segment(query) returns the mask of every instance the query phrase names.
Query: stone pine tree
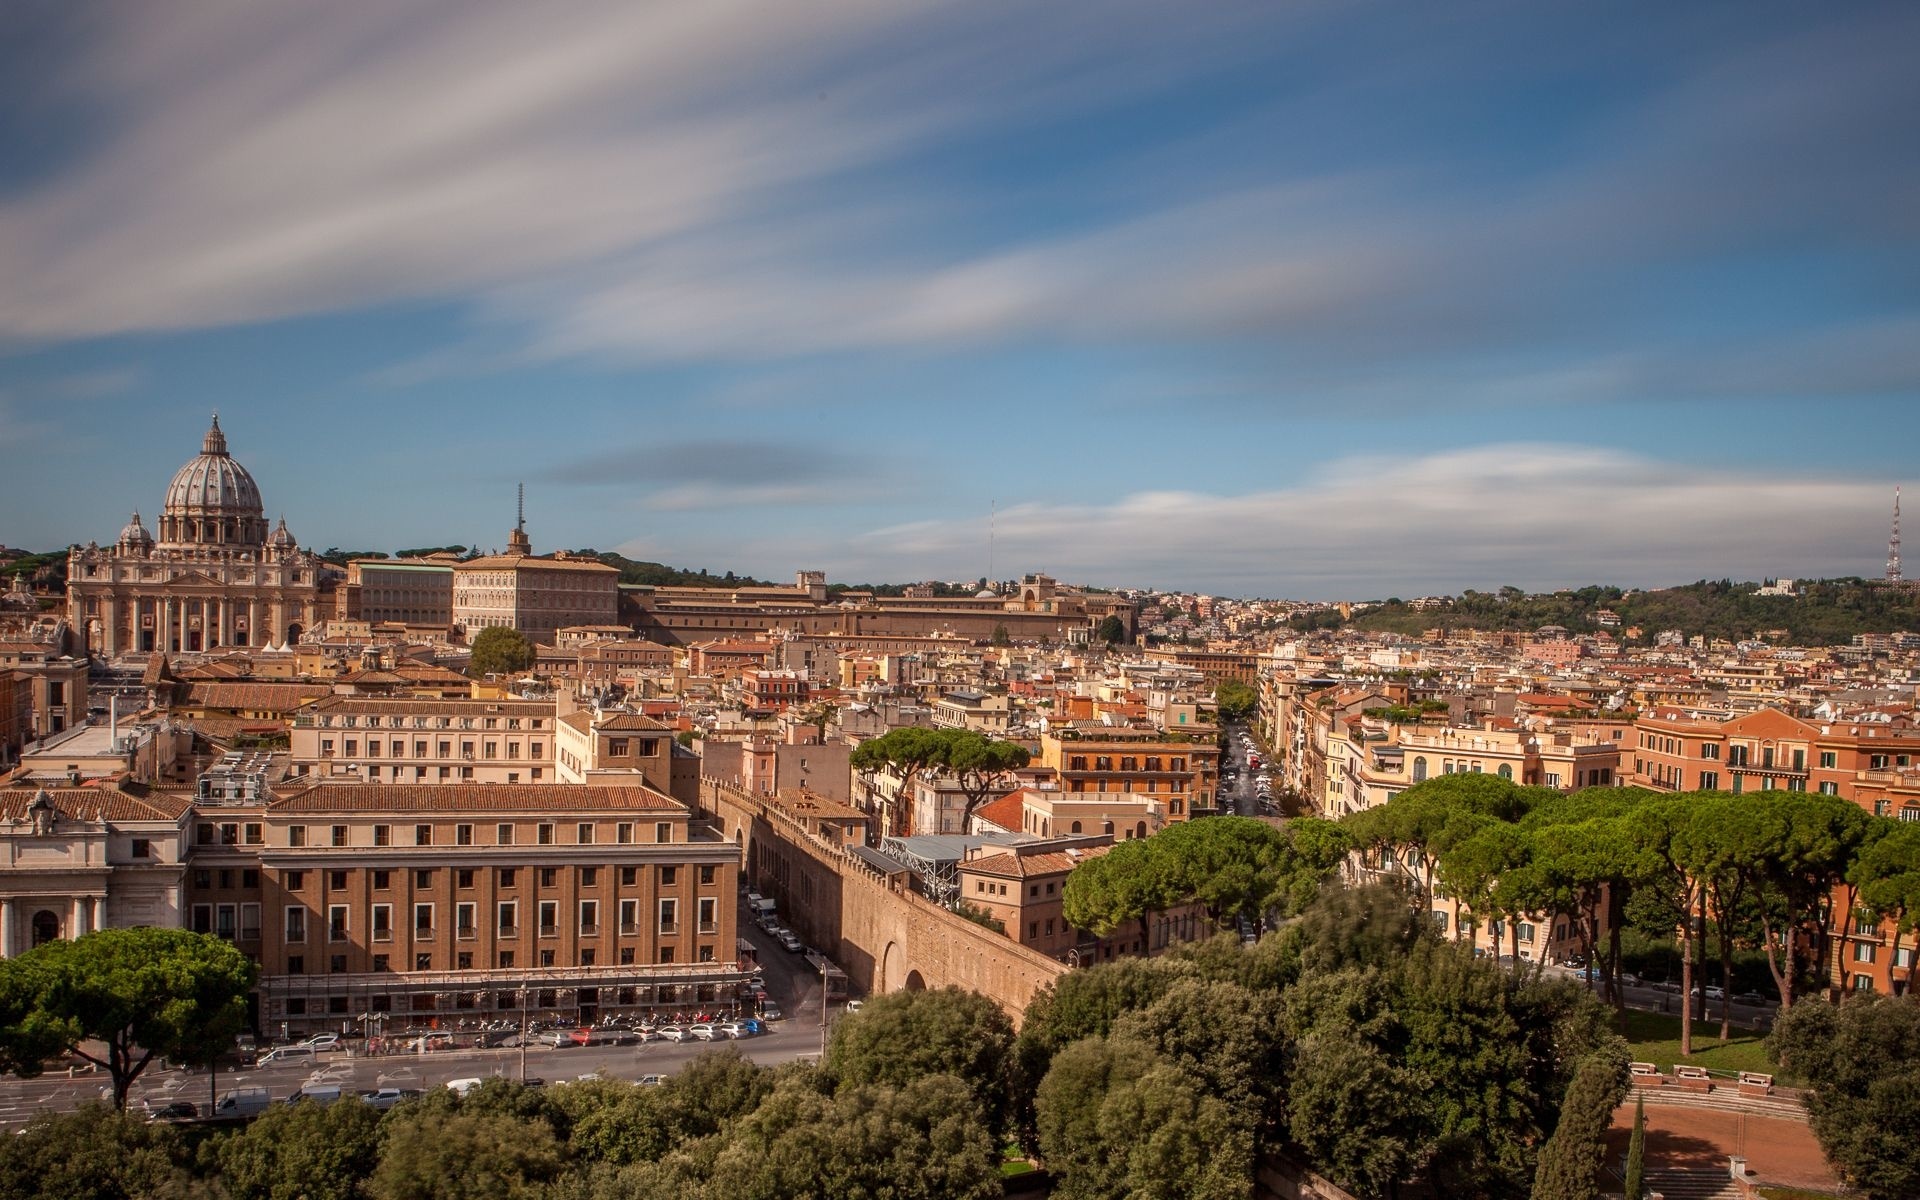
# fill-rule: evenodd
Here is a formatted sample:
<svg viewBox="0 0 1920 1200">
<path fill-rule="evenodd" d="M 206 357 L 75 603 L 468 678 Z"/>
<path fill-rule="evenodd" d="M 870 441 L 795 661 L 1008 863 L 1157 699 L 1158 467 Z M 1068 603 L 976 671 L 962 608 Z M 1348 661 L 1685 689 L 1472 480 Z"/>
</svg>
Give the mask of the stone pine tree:
<svg viewBox="0 0 1920 1200">
<path fill-rule="evenodd" d="M 493 674 L 514 674 L 526 670 L 534 661 L 534 648 L 518 630 L 507 627 L 490 627 L 481 631 L 472 641 L 469 673 L 477 679 Z"/>
<path fill-rule="evenodd" d="M 1636 1097 L 1635 1116 L 1630 1139 L 1625 1171 L 1625 1193 L 1627 1200 L 1641 1200 L 1644 1195 L 1645 1149 L 1645 1128 L 1644 1097 Z"/>
</svg>

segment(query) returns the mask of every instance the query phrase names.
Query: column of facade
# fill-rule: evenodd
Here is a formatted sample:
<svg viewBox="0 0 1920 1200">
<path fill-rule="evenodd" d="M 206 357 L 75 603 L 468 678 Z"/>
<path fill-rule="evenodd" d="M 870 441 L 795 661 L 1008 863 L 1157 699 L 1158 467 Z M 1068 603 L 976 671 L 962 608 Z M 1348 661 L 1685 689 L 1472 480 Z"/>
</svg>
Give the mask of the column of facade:
<svg viewBox="0 0 1920 1200">
<path fill-rule="evenodd" d="M 215 601 L 215 614 L 213 623 L 215 628 L 215 638 L 211 644 L 223 647 L 228 644 L 228 600 L 223 596 Z"/>
<path fill-rule="evenodd" d="M 12 958 L 16 952 L 14 941 L 14 927 L 15 919 L 13 898 L 0 898 L 0 958 Z"/>
<path fill-rule="evenodd" d="M 71 909 L 70 937 L 76 939 L 87 932 L 87 908 L 88 902 L 85 897 L 76 897 L 72 900 Z"/>
</svg>

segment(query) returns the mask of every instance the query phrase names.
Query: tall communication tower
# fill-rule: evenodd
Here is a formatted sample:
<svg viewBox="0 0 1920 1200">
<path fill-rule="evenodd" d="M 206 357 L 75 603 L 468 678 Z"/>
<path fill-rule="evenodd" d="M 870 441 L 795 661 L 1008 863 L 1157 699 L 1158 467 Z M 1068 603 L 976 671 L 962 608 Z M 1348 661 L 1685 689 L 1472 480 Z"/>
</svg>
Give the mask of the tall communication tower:
<svg viewBox="0 0 1920 1200">
<path fill-rule="evenodd" d="M 1900 488 L 1897 484 L 1895 495 L 1886 569 L 1886 583 L 1899 583 L 1903 580 L 1900 558 L 1900 535 L 1899 528 L 1900 506 Z"/>
</svg>

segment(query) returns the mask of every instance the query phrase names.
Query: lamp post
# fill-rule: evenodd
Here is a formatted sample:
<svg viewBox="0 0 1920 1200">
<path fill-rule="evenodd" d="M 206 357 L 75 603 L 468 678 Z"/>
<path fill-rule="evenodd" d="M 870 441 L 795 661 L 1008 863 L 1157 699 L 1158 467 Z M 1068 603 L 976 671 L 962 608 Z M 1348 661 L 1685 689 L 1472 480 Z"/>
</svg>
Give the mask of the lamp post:
<svg viewBox="0 0 1920 1200">
<path fill-rule="evenodd" d="M 528 1019 L 528 987 L 524 982 L 520 992 L 522 1022 L 520 1041 L 520 1083 L 525 1086 L 527 1078 L 527 1067 L 529 1032 Z"/>
</svg>

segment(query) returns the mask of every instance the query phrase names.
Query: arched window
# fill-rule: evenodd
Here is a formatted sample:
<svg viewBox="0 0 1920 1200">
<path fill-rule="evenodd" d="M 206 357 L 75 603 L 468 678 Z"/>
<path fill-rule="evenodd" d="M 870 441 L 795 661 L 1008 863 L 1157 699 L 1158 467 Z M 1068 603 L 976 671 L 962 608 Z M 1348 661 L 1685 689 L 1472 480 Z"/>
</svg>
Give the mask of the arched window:
<svg viewBox="0 0 1920 1200">
<path fill-rule="evenodd" d="M 1078 834 L 1082 832 L 1082 826 L 1081 822 L 1076 820 L 1071 823 L 1071 833 Z"/>
<path fill-rule="evenodd" d="M 1498 773 L 1500 777 L 1507 780 L 1511 780 L 1513 776 L 1511 765 L 1503 763 L 1498 767 Z"/>
<path fill-rule="evenodd" d="M 39 910 L 31 920 L 32 944 L 36 947 L 59 939 L 59 917 L 50 910 Z"/>
<path fill-rule="evenodd" d="M 1147 836 L 1147 828 L 1145 822 L 1141 821 L 1136 825 L 1135 837 L 1143 839 Z"/>
<path fill-rule="evenodd" d="M 1416 783 L 1424 781 L 1428 778 L 1428 764 L 1425 756 L 1418 756 L 1414 759 L 1412 780 Z"/>
</svg>

